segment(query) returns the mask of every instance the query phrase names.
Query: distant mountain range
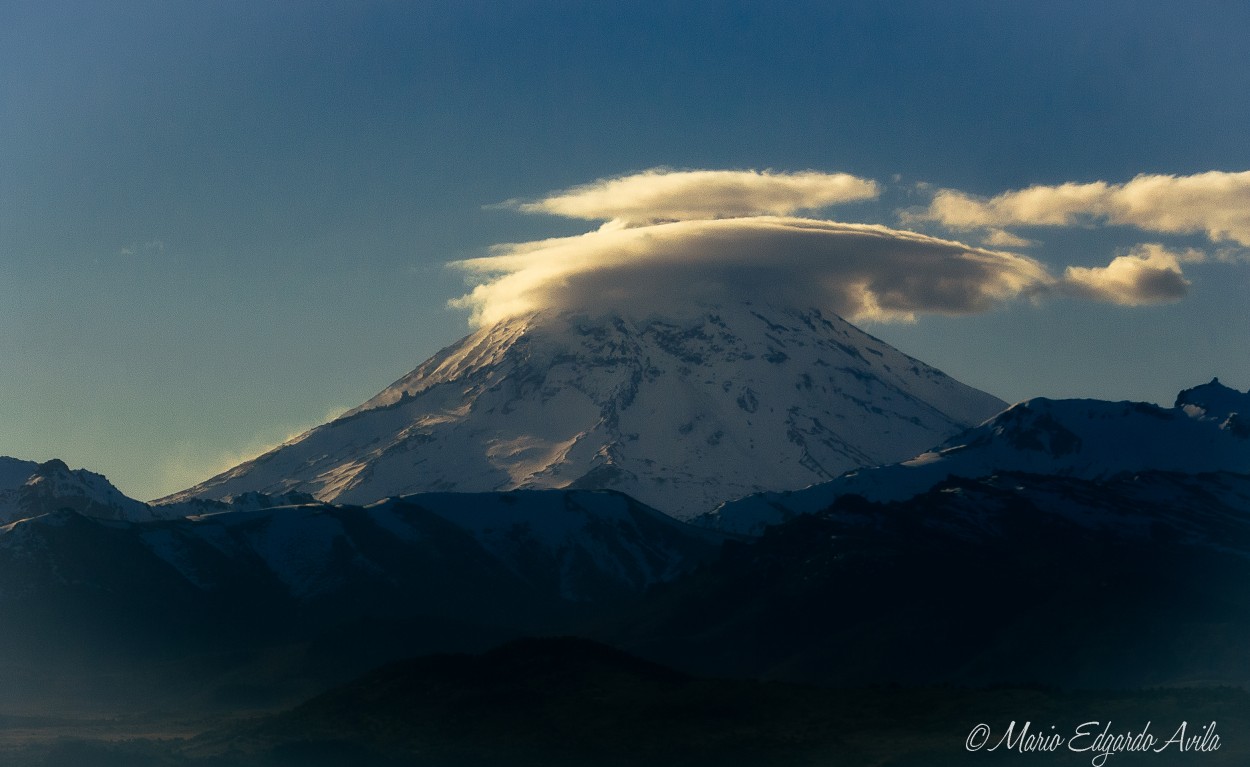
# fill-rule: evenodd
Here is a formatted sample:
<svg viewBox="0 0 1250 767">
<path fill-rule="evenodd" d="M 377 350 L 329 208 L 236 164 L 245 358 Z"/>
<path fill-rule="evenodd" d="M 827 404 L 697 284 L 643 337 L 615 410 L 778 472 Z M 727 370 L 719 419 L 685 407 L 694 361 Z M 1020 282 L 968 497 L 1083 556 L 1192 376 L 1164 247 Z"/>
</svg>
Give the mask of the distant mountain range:
<svg viewBox="0 0 1250 767">
<path fill-rule="evenodd" d="M 997 471 L 979 479 L 950 478 L 907 500 L 878 503 L 844 495 L 826 509 L 771 527 L 757 541 L 729 546 L 712 565 L 655 591 L 637 611 L 628 611 L 600 637 L 650 658 L 690 671 L 841 685 L 882 684 L 1040 684 L 1071 688 L 1124 689 L 1164 685 L 1250 685 L 1250 659 L 1242 639 L 1250 629 L 1250 593 L 1239 585 L 1250 579 L 1250 478 L 1244 474 L 1143 472 L 1107 481 Z"/>
<path fill-rule="evenodd" d="M 565 490 L 416 494 L 360 507 L 320 502 L 307 496 L 243 494 L 229 502 L 199 499 L 154 508 L 126 499 L 96 474 L 7 460 L 9 507 L 39 513 L 0 528 L 0 629 L 12 673 L 148 662 L 150 652 L 187 662 L 214 647 L 235 647 L 245 658 L 289 642 L 337 647 L 344 671 L 415 651 L 477 647 L 532 632 L 584 632 L 689 671 L 836 683 L 1061 681 L 1073 684 L 1250 683 L 1237 635 L 1250 630 L 1250 606 L 1230 584 L 1250 578 L 1250 439 L 1239 426 L 1246 395 L 1214 382 L 1181 393 L 1176 408 L 1084 400 L 1024 402 L 909 462 L 854 472 L 804 491 L 749 498 L 723 507 L 698 525 L 681 522 L 615 491 Z M 300 691 L 299 678 L 329 680 L 302 667 L 275 673 L 274 690 Z M 776 527 L 760 532 L 725 520 L 759 520 L 761 508 Z M 1091 660 L 1076 668 L 1067 663 L 1077 644 Z M 367 640 L 348 626 L 377 625 Z M 191 516 L 151 520 L 154 510 Z M 54 668 L 31 661 L 35 657 L 60 658 Z"/>
<path fill-rule="evenodd" d="M 795 492 L 766 492 L 726 503 L 697 522 L 730 533 L 760 534 L 765 526 L 826 508 L 842 495 L 857 495 L 880 502 L 910 499 L 950 477 L 987 478 L 998 472 L 1023 472 L 1100 481 L 1151 470 L 1192 474 L 1221 471 L 1250 474 L 1250 431 L 1245 414 L 1250 413 L 1250 396 L 1215 381 L 1180 392 L 1172 409 L 1137 402 L 1033 399 L 1014 405 L 980 426 L 968 430 L 915 457 L 900 463 L 851 471 L 832 481 Z"/>
<path fill-rule="evenodd" d="M 399 652 L 458 649 L 573 624 L 587 615 L 637 597 L 653 584 L 678 577 L 717 556 L 720 535 L 678 522 L 623 495 L 608 491 L 528 491 L 519 493 L 409 496 L 361 508 L 318 503 L 210 513 L 186 518 L 138 522 L 93 518 L 68 508 L 0 526 L 0 642 L 7 650 L 0 662 L 0 680 L 14 673 L 23 679 L 0 686 L 0 707 L 38 700 L 79 673 L 85 681 L 96 677 L 94 669 L 134 668 L 151 674 L 164 663 L 189 673 L 191 680 L 152 679 L 150 683 L 198 686 L 196 659 L 233 651 L 246 659 L 289 643 L 330 642 L 342 634 L 353 649 L 324 668 L 301 667 L 297 659 L 269 693 L 281 697 L 301 688 L 300 678 L 335 679 Z M 73 696 L 86 701 L 109 691 L 78 689 Z M 124 693 L 142 697 L 146 689 L 137 683 Z M 377 636 L 351 636 L 357 630 Z"/>
</svg>

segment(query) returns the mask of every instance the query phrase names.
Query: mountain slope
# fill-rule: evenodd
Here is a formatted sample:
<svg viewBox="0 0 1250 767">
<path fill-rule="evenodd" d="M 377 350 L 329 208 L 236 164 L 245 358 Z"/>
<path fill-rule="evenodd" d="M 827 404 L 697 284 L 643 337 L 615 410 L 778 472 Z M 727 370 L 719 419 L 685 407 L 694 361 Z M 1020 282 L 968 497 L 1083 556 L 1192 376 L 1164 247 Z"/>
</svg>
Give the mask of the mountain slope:
<svg viewBox="0 0 1250 767">
<path fill-rule="evenodd" d="M 730 502 L 702 518 L 701 522 L 725 531 L 751 534 L 797 514 L 815 512 L 829 506 L 839 496 L 853 494 L 877 501 L 903 500 L 925 491 L 949 477 L 982 478 L 998 472 L 1012 471 L 1096 480 L 1151 470 L 1192 474 L 1223 471 L 1250 474 L 1250 418 L 1250 393 L 1238 392 L 1215 381 L 1180 392 L 1173 408 L 1163 408 L 1149 403 L 1036 399 L 1022 402 L 933 449 L 901 463 L 853 471 L 830 482 L 793 493 L 765 493 Z"/>
<path fill-rule="evenodd" d="M 692 673 L 751 676 L 837 685 L 944 683 L 968 685 L 1044 683 L 1068 688 L 1123 689 L 1162 685 L 1250 684 L 1244 637 L 1250 626 L 1250 596 L 1240 585 L 1250 578 L 1250 475 L 1143 472 L 1106 481 L 1004 472 L 980 479 L 951 478 L 908 500 L 879 503 L 844 495 L 826 509 L 769 528 L 754 542 L 727 545 L 721 559 L 686 578 L 658 590 L 644 603 L 619 615 L 620 629 L 601 635 L 626 649 Z"/>
<path fill-rule="evenodd" d="M 907 356 L 840 319 L 818 312 L 745 305 L 710 309 L 694 318 L 635 320 L 549 313 L 520 316 L 481 330 L 440 353 L 360 407 L 268 453 L 168 499 L 226 498 L 250 491 L 269 493 L 306 492 L 325 502 L 368 503 L 384 497 L 434 490 L 468 492 L 523 488 L 607 488 L 619 490 L 677 517 L 691 517 L 727 500 L 762 490 L 798 488 L 835 477 L 851 468 L 902 460 L 1000 411 L 1003 403 Z"/>
</svg>

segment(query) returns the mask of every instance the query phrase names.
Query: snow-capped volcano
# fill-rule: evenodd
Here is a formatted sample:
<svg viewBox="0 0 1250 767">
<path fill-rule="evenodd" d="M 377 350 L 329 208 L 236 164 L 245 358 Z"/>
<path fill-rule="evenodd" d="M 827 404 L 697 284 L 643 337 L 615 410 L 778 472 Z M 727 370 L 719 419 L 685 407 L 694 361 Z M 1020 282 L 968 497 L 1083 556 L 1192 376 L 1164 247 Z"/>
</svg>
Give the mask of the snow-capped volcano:
<svg viewBox="0 0 1250 767">
<path fill-rule="evenodd" d="M 960 383 L 863 332 L 835 315 L 755 305 L 718 306 L 681 320 L 541 312 L 515 317 L 478 331 L 441 352 L 361 406 L 257 458 L 164 501 L 232 497 L 251 490 L 267 493 L 306 492 L 320 500 L 362 504 L 393 496 L 434 490 L 467 492 L 530 488 L 616 489 L 678 517 L 692 517 L 730 499 L 766 489 L 795 489 L 835 477 L 848 469 L 903 460 L 999 412 L 1004 402 Z"/>
</svg>

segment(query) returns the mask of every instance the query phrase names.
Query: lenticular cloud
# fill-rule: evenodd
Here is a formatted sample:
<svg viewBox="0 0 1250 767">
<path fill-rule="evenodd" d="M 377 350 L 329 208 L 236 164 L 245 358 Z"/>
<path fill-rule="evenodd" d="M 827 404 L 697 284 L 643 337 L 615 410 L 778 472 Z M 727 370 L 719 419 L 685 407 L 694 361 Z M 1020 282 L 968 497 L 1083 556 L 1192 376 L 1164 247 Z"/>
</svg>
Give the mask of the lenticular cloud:
<svg viewBox="0 0 1250 767">
<path fill-rule="evenodd" d="M 877 226 L 794 218 L 764 216 L 744 218 L 688 221 L 597 231 L 580 236 L 496 247 L 494 255 L 455 263 L 482 282 L 452 305 L 472 310 L 474 324 L 489 324 L 515 314 L 546 308 L 600 312 L 675 314 L 696 305 L 746 299 L 781 305 L 828 309 L 853 320 L 909 320 L 918 312 L 954 314 L 985 311 L 1003 300 L 1042 289 L 1052 281 L 1043 267 L 1032 259 Z"/>
<path fill-rule="evenodd" d="M 784 215 L 877 197 L 880 191 L 876 182 L 843 173 L 834 174 L 811 171 L 796 173 L 714 170 L 675 171 L 655 169 L 627 176 L 600 180 L 529 202 L 511 201 L 508 205 L 526 212 L 543 213 L 588 220 L 612 221 L 624 226 L 661 222 L 767 215 Z"/>
</svg>

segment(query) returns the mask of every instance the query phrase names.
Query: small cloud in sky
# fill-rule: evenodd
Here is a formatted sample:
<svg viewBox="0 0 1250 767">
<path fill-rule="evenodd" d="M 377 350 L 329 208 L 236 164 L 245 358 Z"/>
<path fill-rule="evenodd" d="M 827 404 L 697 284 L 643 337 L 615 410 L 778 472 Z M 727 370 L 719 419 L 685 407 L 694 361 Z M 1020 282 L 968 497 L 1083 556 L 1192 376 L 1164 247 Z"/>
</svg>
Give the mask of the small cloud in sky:
<svg viewBox="0 0 1250 767">
<path fill-rule="evenodd" d="M 1250 251 L 1244 248 L 1236 247 L 1222 247 L 1211 251 L 1205 260 L 1218 263 L 1227 264 L 1245 263 L 1250 262 Z"/>
<path fill-rule="evenodd" d="M 154 239 L 141 243 L 132 243 L 119 249 L 118 254 L 124 257 L 133 256 L 137 254 L 164 254 L 166 247 L 164 240 Z"/>
<path fill-rule="evenodd" d="M 632 175 L 600 180 L 553 194 L 536 201 L 510 201 L 504 205 L 526 212 L 544 213 L 586 220 L 614 221 L 621 225 L 637 225 L 666 221 L 680 221 L 765 215 L 789 215 L 802 210 L 814 210 L 838 204 L 876 198 L 880 192 L 876 182 L 844 173 L 826 173 L 811 171 L 793 173 L 717 170 L 674 171 L 665 169 L 653 169 Z"/>
<path fill-rule="evenodd" d="M 1213 171 L 1187 176 L 1141 174 L 1123 184 L 1110 184 L 1103 181 L 1034 186 L 985 199 L 947 188 L 936 193 L 928 209 L 913 217 L 936 222 L 952 230 L 997 229 L 1014 226 L 1072 226 L 1090 222 L 1132 226 L 1150 232 L 1173 234 L 1204 234 L 1211 242 L 1231 242 L 1250 247 L 1250 171 L 1236 172 Z"/>
<path fill-rule="evenodd" d="M 1180 263 L 1205 260 L 1200 251 L 1173 252 L 1158 244 L 1144 244 L 1136 247 L 1128 254 L 1117 257 L 1106 267 L 1089 268 L 1070 266 L 1064 272 L 1063 288 L 1066 292 L 1082 297 L 1129 306 L 1178 302 L 1187 294 L 1190 282 L 1182 275 Z"/>
</svg>

